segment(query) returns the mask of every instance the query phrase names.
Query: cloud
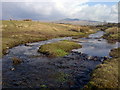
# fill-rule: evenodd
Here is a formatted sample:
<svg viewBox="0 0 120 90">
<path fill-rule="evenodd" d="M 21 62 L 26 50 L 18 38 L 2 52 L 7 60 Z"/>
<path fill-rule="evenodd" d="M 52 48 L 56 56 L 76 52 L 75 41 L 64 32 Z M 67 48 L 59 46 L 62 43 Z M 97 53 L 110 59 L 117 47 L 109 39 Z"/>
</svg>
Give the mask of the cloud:
<svg viewBox="0 0 120 90">
<path fill-rule="evenodd" d="M 78 18 L 90 20 L 102 21 L 117 22 L 118 20 L 118 9 L 117 5 L 110 6 L 98 4 L 97 4 L 93 6 L 86 5 L 82 6 L 83 8 L 82 9 L 75 13 L 74 14 L 73 16 L 76 18 L 77 17 Z"/>
<path fill-rule="evenodd" d="M 92 20 L 103 21 L 103 20 L 116 22 L 117 20 L 118 13 L 117 9 L 117 5 L 109 6 L 102 4 L 98 4 L 91 6 L 90 6 L 86 3 L 90 1 L 88 0 L 56 0 L 46 1 L 48 2 L 38 0 L 42 2 L 36 2 L 32 0 L 30 0 L 28 3 L 28 0 L 25 0 L 25 2 L 3 2 L 2 7 L 2 13 L 3 19 L 9 19 L 11 17 L 15 19 L 21 19 L 30 18 L 36 20 L 56 20 L 66 18 L 76 18 L 88 20 Z"/>
</svg>

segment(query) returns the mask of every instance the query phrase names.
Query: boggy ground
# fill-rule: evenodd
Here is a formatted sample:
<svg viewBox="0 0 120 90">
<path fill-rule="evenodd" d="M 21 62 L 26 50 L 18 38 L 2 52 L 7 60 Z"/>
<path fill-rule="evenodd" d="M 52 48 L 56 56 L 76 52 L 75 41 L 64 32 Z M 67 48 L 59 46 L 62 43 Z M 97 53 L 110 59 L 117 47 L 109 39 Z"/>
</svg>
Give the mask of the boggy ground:
<svg viewBox="0 0 120 90">
<path fill-rule="evenodd" d="M 93 89 L 98 88 L 119 88 L 119 77 L 120 77 L 118 72 L 119 72 L 118 66 L 120 58 L 119 54 L 120 52 L 120 48 L 116 49 L 111 50 L 110 55 L 112 58 L 107 60 L 103 62 L 104 63 L 97 66 L 97 67 L 92 74 L 92 78 L 91 80 L 86 87 L 87 88 L 93 88 L 91 89 L 95 88 Z"/>
<path fill-rule="evenodd" d="M 79 37 L 83 37 L 89 34 L 94 32 L 94 30 L 84 26 L 85 27 L 80 26 L 64 24 L 47 23 L 40 22 L 34 21 L 19 21 L 21 20 L 17 21 L 19 20 L 5 21 L 3 19 L 2 24 L 0 27 L 0 30 L 2 30 L 2 37 L 1 35 L 2 41 L 2 53 L 5 54 L 7 50 L 8 49 L 12 47 L 16 46 L 20 44 L 22 44 L 30 42 L 34 42 L 48 39 L 52 38 L 61 37 L 70 36 L 74 36 L 79 35 Z"/>
</svg>

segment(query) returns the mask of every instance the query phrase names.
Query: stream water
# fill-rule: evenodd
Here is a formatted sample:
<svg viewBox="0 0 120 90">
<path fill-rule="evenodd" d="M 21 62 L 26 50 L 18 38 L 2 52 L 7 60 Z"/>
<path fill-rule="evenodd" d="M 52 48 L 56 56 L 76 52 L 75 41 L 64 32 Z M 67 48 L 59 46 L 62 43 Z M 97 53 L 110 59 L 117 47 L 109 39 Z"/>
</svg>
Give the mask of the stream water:
<svg viewBox="0 0 120 90">
<path fill-rule="evenodd" d="M 3 88 L 38 88 L 42 87 L 55 88 L 83 88 L 89 81 L 91 72 L 95 69 L 97 65 L 101 64 L 108 56 L 109 58 L 109 53 L 111 49 L 118 47 L 118 43 L 114 44 L 112 44 L 108 43 L 105 39 L 99 38 L 105 33 L 101 31 L 98 32 L 90 35 L 89 36 L 88 38 L 72 39 L 72 37 L 69 37 L 59 38 L 43 41 L 38 42 L 34 43 L 29 43 L 25 45 L 20 45 L 13 48 L 9 50 L 9 53 L 2 58 L 2 72 Z M 46 56 L 42 54 L 37 52 L 38 49 L 40 45 L 42 45 L 59 41 L 61 40 L 72 40 L 77 42 L 82 45 L 82 48 L 72 50 L 70 54 L 63 57 L 55 58 L 46 57 Z M 12 60 L 12 58 L 18 58 L 22 60 L 23 61 L 21 64 L 17 65 L 13 65 Z"/>
</svg>

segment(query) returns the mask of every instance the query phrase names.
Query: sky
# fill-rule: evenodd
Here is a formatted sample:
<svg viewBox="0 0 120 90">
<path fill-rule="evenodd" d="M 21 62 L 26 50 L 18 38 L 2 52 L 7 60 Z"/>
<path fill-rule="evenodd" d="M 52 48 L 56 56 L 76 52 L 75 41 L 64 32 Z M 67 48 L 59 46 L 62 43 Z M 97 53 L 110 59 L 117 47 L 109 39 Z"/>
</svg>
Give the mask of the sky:
<svg viewBox="0 0 120 90">
<path fill-rule="evenodd" d="M 38 0 L 10 0 L 3 0 L 2 3 L 2 19 L 11 19 L 9 18 L 16 19 L 30 19 L 34 20 L 49 21 L 55 21 L 67 18 L 77 18 L 83 20 L 103 21 L 112 22 L 118 22 L 118 0 L 104 0 L 104 2 L 103 2 L 100 0 L 65 0 Z"/>
</svg>

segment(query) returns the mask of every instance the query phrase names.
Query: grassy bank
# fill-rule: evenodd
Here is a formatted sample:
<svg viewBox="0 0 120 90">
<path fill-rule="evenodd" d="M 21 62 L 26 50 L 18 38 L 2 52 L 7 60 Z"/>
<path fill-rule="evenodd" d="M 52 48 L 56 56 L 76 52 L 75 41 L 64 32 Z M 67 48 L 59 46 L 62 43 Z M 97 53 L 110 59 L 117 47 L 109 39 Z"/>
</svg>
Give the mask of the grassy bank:
<svg viewBox="0 0 120 90">
<path fill-rule="evenodd" d="M 118 88 L 119 84 L 119 80 L 118 77 L 120 77 L 118 71 L 119 71 L 118 66 L 118 62 L 119 64 L 120 57 L 118 53 L 120 53 L 120 48 L 116 49 L 111 50 L 110 55 L 111 57 L 112 55 L 112 58 L 105 61 L 104 62 L 104 63 L 97 66 L 97 67 L 92 74 L 92 76 L 91 80 L 86 87 L 89 88 L 93 88 L 91 89 L 96 88 Z"/>
<path fill-rule="evenodd" d="M 72 49 L 81 48 L 82 46 L 75 42 L 69 41 L 61 41 L 57 42 L 44 45 L 41 46 L 38 51 L 49 56 L 55 57 L 64 56 L 68 54 Z"/>
<path fill-rule="evenodd" d="M 113 28 L 109 28 L 105 30 L 106 34 L 104 34 L 103 38 L 107 39 L 109 43 L 110 42 L 113 43 L 117 41 L 119 41 L 120 43 L 120 32 L 118 28 L 119 27 L 111 27 Z"/>
<path fill-rule="evenodd" d="M 85 27 L 73 25 L 61 24 L 47 23 L 35 21 L 21 21 L 14 20 L 10 21 L 2 21 L 2 25 L 0 25 L 0 30 L 2 30 L 2 37 L 1 35 L 2 41 L 2 51 L 4 55 L 6 51 L 6 50 L 17 45 L 22 44 L 29 42 L 32 42 L 44 40 L 52 38 L 61 37 L 70 36 L 74 36 L 78 35 L 83 37 L 84 36 L 86 35 L 94 32 L 94 30 L 92 30 L 88 27 Z"/>
</svg>

